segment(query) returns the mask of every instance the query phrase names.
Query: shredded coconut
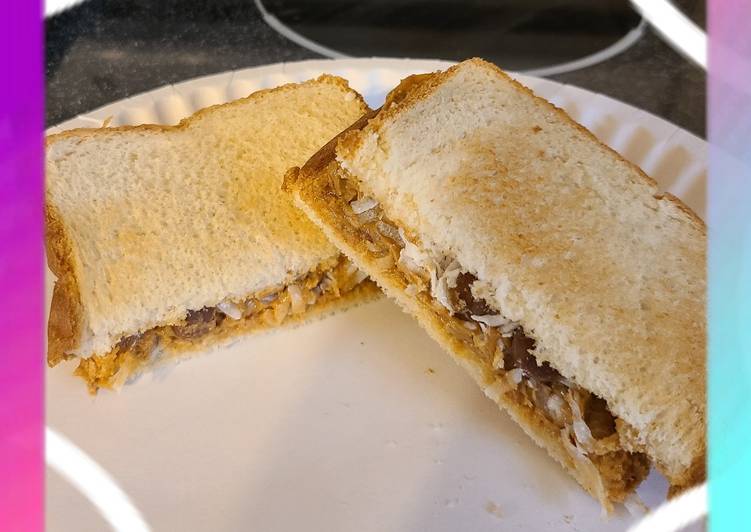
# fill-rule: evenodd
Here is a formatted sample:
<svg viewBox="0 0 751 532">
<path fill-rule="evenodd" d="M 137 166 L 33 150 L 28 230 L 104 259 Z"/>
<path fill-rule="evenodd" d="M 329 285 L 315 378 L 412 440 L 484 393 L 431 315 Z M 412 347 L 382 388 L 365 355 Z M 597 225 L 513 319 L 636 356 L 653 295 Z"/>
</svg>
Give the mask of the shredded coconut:
<svg viewBox="0 0 751 532">
<path fill-rule="evenodd" d="M 398 231 L 404 246 L 400 252 L 399 262 L 408 269 L 414 272 L 418 272 L 424 270 L 431 272 L 431 277 L 435 270 L 435 266 L 427 253 L 418 248 L 415 244 L 408 240 L 401 226 Z"/>
<path fill-rule="evenodd" d="M 506 329 L 511 322 L 500 315 L 471 315 L 471 318 L 475 321 L 482 323 L 490 327 L 501 327 L 501 333 L 503 333 L 505 327 Z"/>
<path fill-rule="evenodd" d="M 261 303 L 266 304 L 268 304 L 276 300 L 279 294 L 277 293 L 272 293 L 260 299 Z"/>
<path fill-rule="evenodd" d="M 402 239 L 399 231 L 396 227 L 381 220 L 379 220 L 376 225 L 377 229 L 383 236 L 387 237 L 396 242 L 401 243 Z"/>
<path fill-rule="evenodd" d="M 431 284 L 431 295 L 453 314 L 457 310 L 454 305 L 451 295 L 451 290 L 457 286 L 457 279 L 461 271 L 458 261 L 452 261 L 441 275 L 437 277 L 436 282 Z"/>
<path fill-rule="evenodd" d="M 302 291 L 299 286 L 293 284 L 288 286 L 287 290 L 289 294 L 290 298 L 291 306 L 291 312 L 294 314 L 298 314 L 304 312 L 307 306 L 302 294 Z"/>
<path fill-rule="evenodd" d="M 378 220 L 378 213 L 376 209 L 371 209 L 358 214 L 357 213 L 357 217 L 358 223 L 362 225 L 370 223 L 374 221 Z"/>
<path fill-rule="evenodd" d="M 515 388 L 522 380 L 523 374 L 523 370 L 520 368 L 516 368 L 511 370 L 506 373 L 506 377 L 510 384 L 512 384 Z"/>
<path fill-rule="evenodd" d="M 603 480 L 592 461 L 588 458 L 584 452 L 571 442 L 570 429 L 568 426 L 561 429 L 561 439 L 565 449 L 577 464 L 577 469 L 590 481 L 594 488 L 596 496 L 600 502 L 605 515 L 607 511 L 612 510 L 612 505 L 608 500 Z"/>
<path fill-rule="evenodd" d="M 378 205 L 378 202 L 374 199 L 370 197 L 364 197 L 358 200 L 354 200 L 349 204 L 355 214 L 361 214 L 372 209 Z"/>
<path fill-rule="evenodd" d="M 233 302 L 228 300 L 225 300 L 217 304 L 217 308 L 224 314 L 232 319 L 237 320 L 241 319 L 243 314 L 241 307 Z"/>
</svg>

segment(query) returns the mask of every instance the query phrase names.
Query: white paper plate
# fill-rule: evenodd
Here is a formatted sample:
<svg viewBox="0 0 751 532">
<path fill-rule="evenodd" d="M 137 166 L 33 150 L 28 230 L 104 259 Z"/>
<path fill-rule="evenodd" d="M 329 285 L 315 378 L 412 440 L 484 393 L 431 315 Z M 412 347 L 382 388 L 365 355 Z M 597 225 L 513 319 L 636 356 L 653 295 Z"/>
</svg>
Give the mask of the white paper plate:
<svg viewBox="0 0 751 532">
<path fill-rule="evenodd" d="M 530 441 L 415 324 L 388 301 L 380 301 L 302 328 L 245 339 L 225 349 L 181 363 L 167 374 L 148 375 L 118 394 L 105 392 L 92 399 L 67 364 L 47 372 L 47 424 L 98 463 L 123 493 L 107 492 L 95 471 L 76 465 L 67 473 L 47 468 L 47 526 L 50 531 L 83 531 L 108 529 L 101 512 L 127 519 L 126 496 L 152 530 L 375 531 L 538 530 L 623 530 L 635 519 L 622 509 L 608 521 L 601 520 L 599 506 L 545 454 Z M 388 90 L 408 74 L 445 68 L 449 63 L 423 60 L 357 59 L 280 64 L 214 75 L 162 88 L 109 105 L 50 129 L 56 131 L 77 127 L 98 127 L 109 116 L 112 124 L 173 123 L 202 107 L 240 97 L 260 88 L 307 79 L 327 71 L 347 78 L 372 106 L 379 106 Z M 519 76 L 522 82 L 561 107 L 703 216 L 706 178 L 706 144 L 701 139 L 653 115 L 596 93 L 542 79 Z M 662 501 L 666 482 L 654 473 L 638 491 L 651 506 Z M 69 454 L 59 459 L 67 465 L 77 458 Z M 47 453 L 65 453 L 58 445 Z"/>
</svg>

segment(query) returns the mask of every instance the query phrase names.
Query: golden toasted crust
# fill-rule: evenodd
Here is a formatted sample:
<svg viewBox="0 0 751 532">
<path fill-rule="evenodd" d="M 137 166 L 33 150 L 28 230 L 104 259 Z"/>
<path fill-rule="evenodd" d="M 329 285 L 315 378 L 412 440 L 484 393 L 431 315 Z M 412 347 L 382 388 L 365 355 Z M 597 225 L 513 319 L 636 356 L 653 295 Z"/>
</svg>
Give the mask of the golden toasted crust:
<svg viewBox="0 0 751 532">
<path fill-rule="evenodd" d="M 47 204 L 45 211 L 46 226 L 45 237 L 46 252 L 49 268 L 57 278 L 54 288 L 48 324 L 48 365 L 53 366 L 71 356 L 65 354 L 77 346 L 82 332 L 82 326 L 83 314 L 79 296 L 76 274 L 72 257 L 71 245 L 65 232 L 64 226 L 52 205 Z"/>
<path fill-rule="evenodd" d="M 239 105 L 247 101 L 261 99 L 271 93 L 290 91 L 305 85 L 322 83 L 336 86 L 351 92 L 364 109 L 367 109 L 367 105 L 361 95 L 350 88 L 346 79 L 328 74 L 324 74 L 315 79 L 300 83 L 290 83 L 275 87 L 256 91 L 245 97 L 221 104 L 217 104 L 203 108 L 183 119 L 178 124 L 172 125 L 151 124 L 127 125 L 113 127 L 89 128 L 76 128 L 50 135 L 45 138 L 45 147 L 65 138 L 91 136 L 114 135 L 124 132 L 138 131 L 161 132 L 178 131 L 188 129 L 196 120 L 218 108 L 226 108 Z"/>
</svg>

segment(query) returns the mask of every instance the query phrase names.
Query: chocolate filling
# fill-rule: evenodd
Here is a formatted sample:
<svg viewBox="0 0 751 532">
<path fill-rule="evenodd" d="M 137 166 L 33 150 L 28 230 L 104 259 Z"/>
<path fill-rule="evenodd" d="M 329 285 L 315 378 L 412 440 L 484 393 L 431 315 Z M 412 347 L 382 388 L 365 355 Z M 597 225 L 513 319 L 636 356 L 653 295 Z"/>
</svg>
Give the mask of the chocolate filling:
<svg viewBox="0 0 751 532">
<path fill-rule="evenodd" d="M 457 277 L 454 291 L 455 297 L 455 302 L 459 308 L 455 315 L 467 321 L 472 321 L 471 315 L 498 315 L 499 313 L 490 308 L 484 299 L 474 297 L 471 291 L 471 287 L 477 279 L 473 274 L 466 272 L 462 272 Z"/>
<path fill-rule="evenodd" d="M 172 333 L 178 338 L 183 339 L 193 339 L 198 338 L 207 334 L 221 323 L 226 316 L 213 307 L 205 307 L 199 310 L 189 311 L 182 325 L 175 325 L 171 326 Z"/>
<path fill-rule="evenodd" d="M 563 376 L 546 362 L 538 364 L 536 357 L 529 352 L 535 349 L 535 342 L 525 334 L 523 329 L 520 327 L 513 331 L 511 339 L 503 338 L 503 367 L 506 372 L 517 368 L 521 368 L 524 376 L 537 382 L 550 385 L 554 383 L 563 381 Z"/>
<path fill-rule="evenodd" d="M 615 418 L 610 412 L 604 399 L 591 394 L 585 406 L 584 415 L 584 420 L 590 429 L 593 437 L 596 439 L 602 439 L 607 437 L 616 432 Z"/>
</svg>

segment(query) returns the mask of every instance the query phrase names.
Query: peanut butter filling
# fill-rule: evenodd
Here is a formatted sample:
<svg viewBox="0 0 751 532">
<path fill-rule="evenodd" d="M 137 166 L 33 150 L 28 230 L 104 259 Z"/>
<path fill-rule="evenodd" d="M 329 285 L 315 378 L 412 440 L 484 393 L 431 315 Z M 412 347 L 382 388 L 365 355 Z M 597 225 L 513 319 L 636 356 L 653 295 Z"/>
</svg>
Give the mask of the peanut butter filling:
<svg viewBox="0 0 751 532">
<path fill-rule="evenodd" d="M 81 359 L 75 373 L 86 380 L 90 391 L 94 393 L 99 387 L 111 388 L 122 384 L 140 368 L 153 362 L 165 353 L 176 352 L 213 337 L 220 338 L 241 330 L 278 326 L 313 307 L 322 305 L 351 291 L 367 277 L 342 256 L 333 267 L 317 269 L 285 286 L 272 287 L 240 301 L 224 301 L 215 306 L 189 311 L 184 319 L 179 322 L 154 328 L 139 334 L 123 337 L 109 353 Z"/>
</svg>

